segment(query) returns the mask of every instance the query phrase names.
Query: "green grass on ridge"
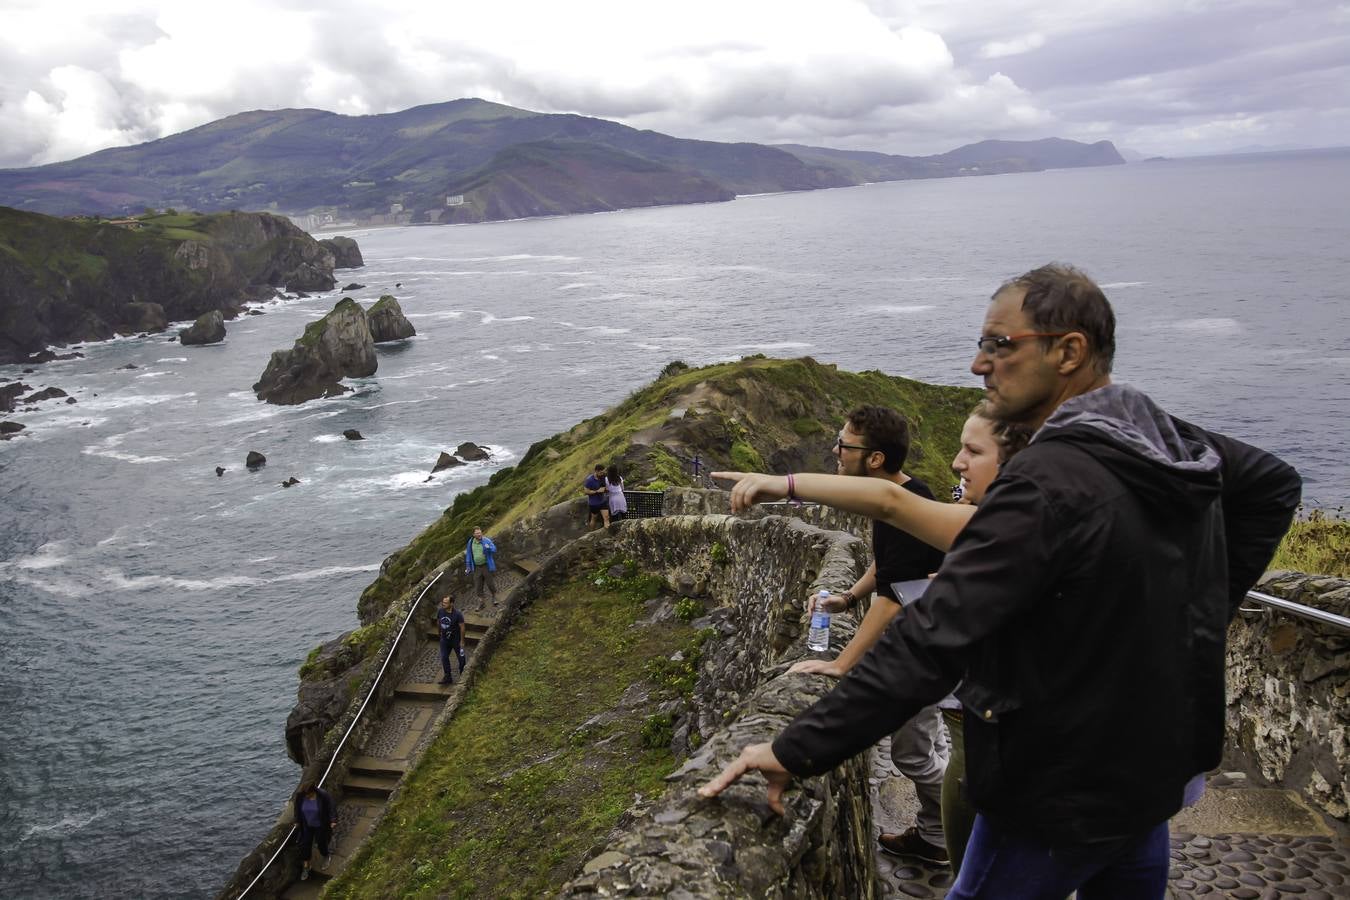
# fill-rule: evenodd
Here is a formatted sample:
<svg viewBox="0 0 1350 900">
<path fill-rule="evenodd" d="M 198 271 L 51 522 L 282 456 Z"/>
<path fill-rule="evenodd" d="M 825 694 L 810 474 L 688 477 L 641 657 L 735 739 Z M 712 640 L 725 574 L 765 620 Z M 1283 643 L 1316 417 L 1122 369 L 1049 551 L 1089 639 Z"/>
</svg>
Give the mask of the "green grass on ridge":
<svg viewBox="0 0 1350 900">
<path fill-rule="evenodd" d="M 399 798 L 341 877 L 328 887 L 325 897 L 533 897 L 552 892 L 575 873 L 584 859 L 605 838 L 638 792 L 647 798 L 659 794 L 676 762 L 668 747 L 645 748 L 642 731 L 668 690 L 650 682 L 651 660 L 663 660 L 697 640 L 691 626 L 677 622 L 637 625 L 656 583 L 641 576 L 618 580 L 587 576 L 535 603 L 499 646 L 465 702 L 430 747 Z M 592 716 L 616 709 L 625 690 L 635 682 L 647 682 L 653 699 L 598 727 L 581 728 Z"/>
</svg>

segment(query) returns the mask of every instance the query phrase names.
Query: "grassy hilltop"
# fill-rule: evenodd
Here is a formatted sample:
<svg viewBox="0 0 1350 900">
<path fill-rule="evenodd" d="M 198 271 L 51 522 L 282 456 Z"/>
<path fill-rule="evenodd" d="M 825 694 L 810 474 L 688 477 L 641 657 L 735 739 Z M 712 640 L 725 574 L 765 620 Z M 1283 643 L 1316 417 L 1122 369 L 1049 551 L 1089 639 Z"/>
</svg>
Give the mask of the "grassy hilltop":
<svg viewBox="0 0 1350 900">
<path fill-rule="evenodd" d="M 875 371 L 852 374 L 807 358 L 787 360 L 753 357 L 741 361 L 692 369 L 673 362 L 659 378 L 606 412 L 533 445 L 516 466 L 496 473 L 488 484 L 459 496 L 439 519 L 388 560 L 379 577 L 363 593 L 360 606 L 363 621 L 371 621 L 437 564 L 462 551 L 463 535 L 481 523 L 490 533 L 563 501 L 581 496 L 581 482 L 595 463 L 619 462 L 629 488 L 663 487 L 693 483 L 688 460 L 698 451 L 709 468 L 776 472 L 833 470 L 829 450 L 848 410 L 865 403 L 893 406 L 904 414 L 913 426 L 911 453 L 904 470 L 925 480 L 939 496 L 955 481 L 948 466 L 958 447 L 961 424 L 982 394 L 978 390 L 928 384 Z"/>
</svg>

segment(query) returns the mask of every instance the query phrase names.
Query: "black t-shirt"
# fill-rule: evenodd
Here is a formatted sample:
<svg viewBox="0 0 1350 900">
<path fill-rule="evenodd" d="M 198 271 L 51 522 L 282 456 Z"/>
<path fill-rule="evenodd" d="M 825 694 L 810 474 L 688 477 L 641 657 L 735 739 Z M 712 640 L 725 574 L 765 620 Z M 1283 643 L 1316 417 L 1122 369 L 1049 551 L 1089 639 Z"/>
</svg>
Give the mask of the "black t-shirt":
<svg viewBox="0 0 1350 900">
<path fill-rule="evenodd" d="M 463 614 L 457 609 L 450 611 L 438 607 L 437 612 L 439 629 L 441 638 L 447 640 L 452 644 L 459 644 L 461 633 L 460 624 L 465 621 Z"/>
<path fill-rule="evenodd" d="M 895 602 L 899 602 L 891 587 L 892 583 L 926 578 L 940 567 L 944 557 L 943 552 L 882 521 L 873 521 L 873 552 L 876 563 L 876 593 Z M 917 478 L 912 477 L 902 486 L 922 498 L 934 499 L 932 492 L 924 482 Z"/>
</svg>

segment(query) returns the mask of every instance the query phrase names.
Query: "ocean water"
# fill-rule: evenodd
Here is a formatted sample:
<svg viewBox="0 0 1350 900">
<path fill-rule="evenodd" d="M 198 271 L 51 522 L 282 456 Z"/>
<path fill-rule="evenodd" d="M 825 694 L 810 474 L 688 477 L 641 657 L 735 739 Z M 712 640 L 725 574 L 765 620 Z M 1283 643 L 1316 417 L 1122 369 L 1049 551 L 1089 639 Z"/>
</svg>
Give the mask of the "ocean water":
<svg viewBox="0 0 1350 900">
<path fill-rule="evenodd" d="M 677 358 L 695 365 L 754 353 L 797 356 L 950 384 L 978 385 L 968 369 L 989 293 L 1004 279 L 1053 258 L 1082 266 L 1105 286 L 1119 316 L 1117 378 L 1145 388 L 1177 414 L 1276 451 L 1301 469 L 1310 502 L 1333 507 L 1350 500 L 1345 447 L 1350 441 L 1350 152 L 1166 162 L 982 178 L 895 183 L 705 205 L 460 227 L 355 231 L 368 265 L 338 276 L 368 286 L 350 294 L 365 302 L 393 292 L 420 333 L 413 341 L 379 350 L 379 372 L 343 397 L 286 408 L 257 403 L 250 390 L 272 350 L 286 346 L 342 293 L 271 303 L 262 315 L 233 321 L 224 345 L 186 349 L 160 335 L 85 346 L 86 359 L 49 364 L 30 375 L 0 366 L 0 380 L 62 387 L 79 402 L 50 401 L 18 418 L 29 430 L 0 447 L 0 889 L 7 897 L 198 896 L 214 892 L 277 816 L 298 772 L 285 756 L 282 727 L 295 695 L 296 670 L 312 646 L 355 626 L 355 601 L 384 558 L 441 513 L 457 492 L 480 484 L 536 441 L 614 404 Z M 467 439 L 492 447 L 496 459 L 426 477 L 437 454 Z M 252 474 L 242 464 L 251 448 L 266 454 L 268 466 Z M 345 428 L 359 428 L 367 441 L 342 440 Z"/>
</svg>

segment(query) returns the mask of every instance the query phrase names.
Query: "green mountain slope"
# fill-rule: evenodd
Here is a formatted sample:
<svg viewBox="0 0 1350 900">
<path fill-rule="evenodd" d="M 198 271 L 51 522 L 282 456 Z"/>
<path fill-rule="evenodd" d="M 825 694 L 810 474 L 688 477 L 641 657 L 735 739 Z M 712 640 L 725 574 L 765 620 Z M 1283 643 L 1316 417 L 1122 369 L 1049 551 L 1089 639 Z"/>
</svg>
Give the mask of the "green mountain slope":
<svg viewBox="0 0 1350 900">
<path fill-rule="evenodd" d="M 246 112 L 147 144 L 106 150 L 78 159 L 34 168 L 0 170 L 0 204 L 59 215 L 82 213 L 121 214 L 166 206 L 201 210 L 264 209 L 317 217 L 308 224 L 353 220 L 363 223 L 462 222 L 728 199 L 737 194 L 816 189 L 874 181 L 967 174 L 1034 169 L 1121 161 L 1107 142 L 1108 152 L 1069 142 L 983 142 L 978 161 L 961 156 L 968 147 L 937 157 L 907 157 L 803 147 L 687 140 L 580 115 L 536 113 L 475 99 L 463 99 L 380 115 L 345 116 L 313 109 Z"/>
<path fill-rule="evenodd" d="M 1109 141 L 1101 141 L 1091 145 L 1057 138 L 1029 141 L 985 141 L 960 147 L 942 154 L 922 157 L 911 157 L 864 151 L 845 151 L 799 145 L 779 145 L 808 163 L 837 168 L 857 182 L 870 182 L 968 175 L 1036 171 L 1059 168 L 1124 164 L 1124 160 Z"/>
</svg>

